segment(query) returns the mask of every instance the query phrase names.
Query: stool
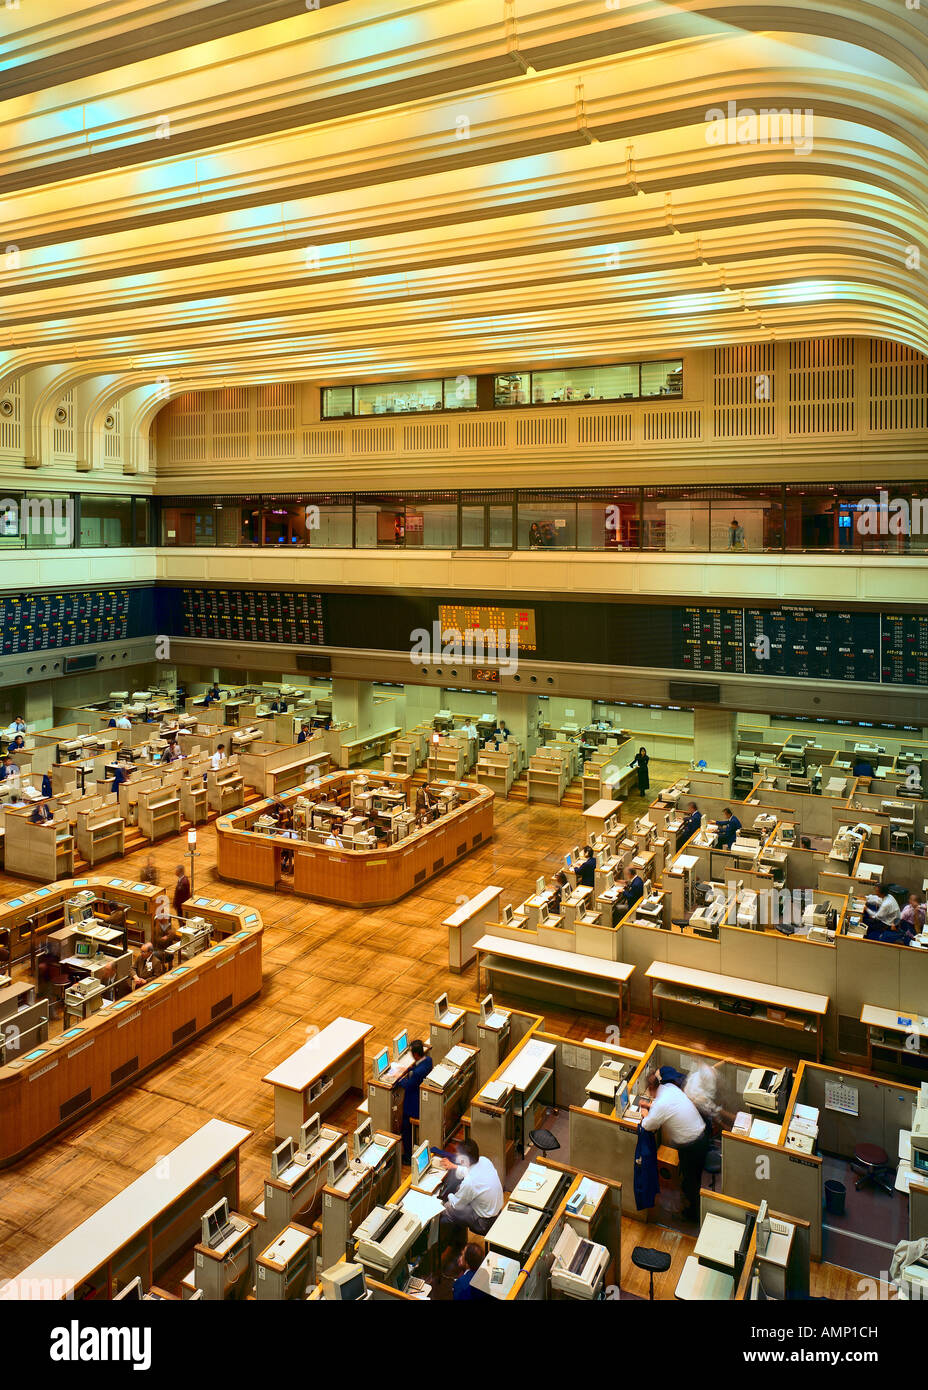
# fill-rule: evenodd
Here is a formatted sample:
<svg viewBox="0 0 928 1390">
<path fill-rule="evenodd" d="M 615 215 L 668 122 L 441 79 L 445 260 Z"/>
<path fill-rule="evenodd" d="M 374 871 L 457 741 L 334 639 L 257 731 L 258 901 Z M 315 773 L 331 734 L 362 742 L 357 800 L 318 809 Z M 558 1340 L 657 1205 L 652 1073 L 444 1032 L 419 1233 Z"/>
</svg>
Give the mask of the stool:
<svg viewBox="0 0 928 1390">
<path fill-rule="evenodd" d="M 720 1151 L 714 1148 L 710 1148 L 706 1156 L 704 1163 L 704 1171 L 711 1176 L 710 1188 L 715 1191 L 716 1183 L 716 1177 L 722 1172 L 722 1157 Z"/>
<path fill-rule="evenodd" d="M 894 1172 L 890 1169 L 888 1153 L 878 1145 L 863 1142 L 855 1147 L 851 1167 L 860 1174 L 854 1188 L 859 1191 L 863 1186 L 870 1185 L 878 1186 L 891 1195 L 894 1190 Z"/>
<path fill-rule="evenodd" d="M 670 1268 L 671 1262 L 671 1254 L 650 1247 L 636 1246 L 632 1253 L 632 1263 L 637 1267 L 649 1272 L 649 1302 L 654 1300 L 653 1283 L 654 1273 L 666 1272 Z"/>
<path fill-rule="evenodd" d="M 543 1153 L 548 1153 L 561 1148 L 560 1143 L 550 1131 L 544 1128 L 529 1131 L 529 1137 L 532 1144 Z"/>
</svg>

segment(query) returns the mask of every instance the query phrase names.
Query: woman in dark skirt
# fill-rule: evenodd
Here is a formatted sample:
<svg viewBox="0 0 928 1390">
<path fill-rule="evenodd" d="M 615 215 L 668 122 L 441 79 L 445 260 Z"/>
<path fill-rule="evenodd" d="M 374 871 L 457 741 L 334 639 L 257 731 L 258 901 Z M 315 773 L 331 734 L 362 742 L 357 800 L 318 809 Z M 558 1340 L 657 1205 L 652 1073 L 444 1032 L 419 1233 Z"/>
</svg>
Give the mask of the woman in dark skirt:
<svg viewBox="0 0 928 1390">
<path fill-rule="evenodd" d="M 639 794 L 643 795 L 649 790 L 649 775 L 648 770 L 649 758 L 643 745 L 636 756 L 628 766 L 637 768 L 638 788 Z"/>
</svg>

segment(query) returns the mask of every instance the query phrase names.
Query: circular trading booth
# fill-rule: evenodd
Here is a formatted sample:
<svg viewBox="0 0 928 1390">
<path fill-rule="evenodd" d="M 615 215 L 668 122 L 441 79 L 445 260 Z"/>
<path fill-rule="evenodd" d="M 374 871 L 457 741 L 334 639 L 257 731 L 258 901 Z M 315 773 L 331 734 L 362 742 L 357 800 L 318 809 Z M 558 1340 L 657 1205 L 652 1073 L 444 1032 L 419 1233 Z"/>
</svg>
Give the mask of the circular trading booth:
<svg viewBox="0 0 928 1390">
<path fill-rule="evenodd" d="M 329 774 L 282 795 L 231 813 L 217 820 L 217 871 L 222 878 L 270 888 L 289 883 L 297 894 L 347 906 L 361 907 L 395 902 L 489 839 L 493 833 L 493 792 L 477 785 L 452 781 L 435 781 L 414 786 L 410 777 L 354 771 Z"/>
</svg>

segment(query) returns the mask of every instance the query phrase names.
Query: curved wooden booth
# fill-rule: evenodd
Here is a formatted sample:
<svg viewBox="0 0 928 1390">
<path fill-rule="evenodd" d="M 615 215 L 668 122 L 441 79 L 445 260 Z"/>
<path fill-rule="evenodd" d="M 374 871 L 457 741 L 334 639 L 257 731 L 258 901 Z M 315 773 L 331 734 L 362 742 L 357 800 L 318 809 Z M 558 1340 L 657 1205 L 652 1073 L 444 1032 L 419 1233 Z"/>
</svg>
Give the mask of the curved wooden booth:
<svg viewBox="0 0 928 1390">
<path fill-rule="evenodd" d="M 260 993 L 262 982 L 262 917 L 251 907 L 199 896 L 189 900 L 185 911 L 211 922 L 213 945 L 139 989 L 0 1067 L 0 1167 L 9 1164 L 183 1046 L 220 1019 Z M 59 881 L 0 906 L 0 929 L 20 923 L 24 907 L 52 915 L 74 891 L 99 890 L 101 896 L 118 899 L 122 882 L 134 898 L 160 891 L 103 876 L 89 876 L 75 880 Z M 15 1013 L 3 1022 L 16 1023 Z"/>
<path fill-rule="evenodd" d="M 410 778 L 358 771 L 334 773 L 291 791 L 273 801 L 259 802 L 217 820 L 217 871 L 222 878 L 274 889 L 282 880 L 281 858 L 284 853 L 293 855 L 293 890 L 302 895 L 347 906 L 361 907 L 394 903 L 486 841 L 493 833 L 493 792 L 471 783 L 446 782 L 439 785 L 456 791 L 461 799 L 455 809 L 393 844 L 366 851 L 327 846 L 255 831 L 255 822 L 275 804 L 293 805 L 301 797 L 311 802 L 349 803 L 353 781 L 362 775 L 370 786 L 390 784 L 404 787 L 408 802 L 412 787 Z"/>
</svg>

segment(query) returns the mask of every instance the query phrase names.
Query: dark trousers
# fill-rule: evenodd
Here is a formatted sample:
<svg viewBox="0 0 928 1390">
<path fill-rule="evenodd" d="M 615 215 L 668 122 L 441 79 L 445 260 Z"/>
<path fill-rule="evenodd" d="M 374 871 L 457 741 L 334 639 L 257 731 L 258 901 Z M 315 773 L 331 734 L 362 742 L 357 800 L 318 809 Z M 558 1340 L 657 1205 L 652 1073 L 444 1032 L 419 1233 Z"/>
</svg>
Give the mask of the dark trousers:
<svg viewBox="0 0 928 1390">
<path fill-rule="evenodd" d="M 699 1204 L 699 1194 L 704 1166 L 710 1143 L 710 1135 L 706 1130 L 699 1138 L 686 1145 L 678 1147 L 681 1176 L 681 1188 L 684 1196 L 685 1210 L 698 1214 Z"/>
<path fill-rule="evenodd" d="M 402 1118 L 401 1129 L 401 1138 L 402 1160 L 405 1163 L 409 1163 L 411 1159 L 412 1147 L 412 1133 L 411 1116 L 404 1109 Z M 418 1118 L 417 1114 L 414 1118 Z"/>
<path fill-rule="evenodd" d="M 639 793 L 642 795 L 649 790 L 649 779 L 648 772 L 638 768 L 637 775 Z"/>
</svg>

